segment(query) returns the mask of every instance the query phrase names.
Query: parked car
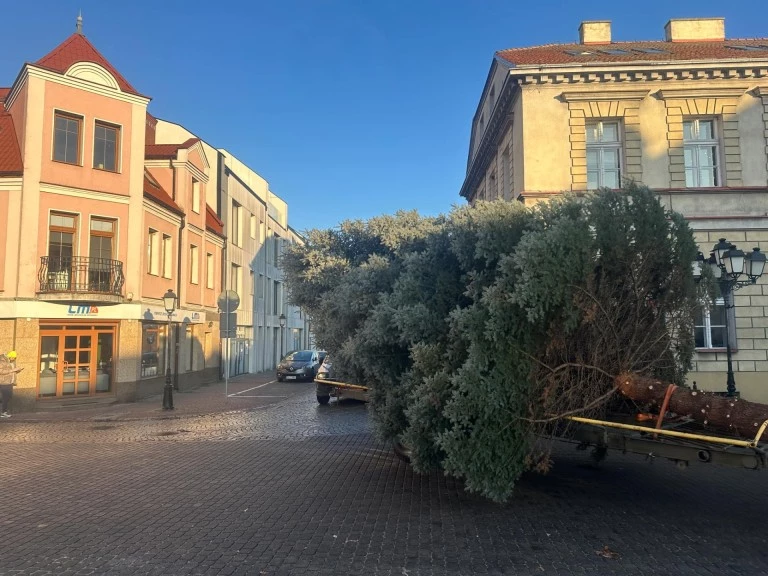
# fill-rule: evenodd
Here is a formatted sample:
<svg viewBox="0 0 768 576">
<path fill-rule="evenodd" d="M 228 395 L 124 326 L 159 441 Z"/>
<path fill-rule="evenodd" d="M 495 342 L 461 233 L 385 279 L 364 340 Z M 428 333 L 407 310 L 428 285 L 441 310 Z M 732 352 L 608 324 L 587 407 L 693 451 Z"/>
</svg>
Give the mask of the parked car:
<svg viewBox="0 0 768 576">
<path fill-rule="evenodd" d="M 298 380 L 303 379 L 311 381 L 315 378 L 315 375 L 319 366 L 319 359 L 318 352 L 313 350 L 303 350 L 287 353 L 280 361 L 277 367 L 277 372 L 276 376 L 278 381 L 289 380 Z"/>
</svg>

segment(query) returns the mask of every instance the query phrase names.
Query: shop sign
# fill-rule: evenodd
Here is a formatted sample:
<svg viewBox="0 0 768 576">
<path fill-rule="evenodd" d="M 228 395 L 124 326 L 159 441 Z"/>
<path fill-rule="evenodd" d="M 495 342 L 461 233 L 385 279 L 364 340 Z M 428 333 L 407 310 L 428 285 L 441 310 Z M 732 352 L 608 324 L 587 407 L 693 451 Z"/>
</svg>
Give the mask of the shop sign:
<svg viewBox="0 0 768 576">
<path fill-rule="evenodd" d="M 70 316 L 84 317 L 91 316 L 97 316 L 99 311 L 97 306 L 89 305 L 68 305 L 67 315 Z"/>
</svg>

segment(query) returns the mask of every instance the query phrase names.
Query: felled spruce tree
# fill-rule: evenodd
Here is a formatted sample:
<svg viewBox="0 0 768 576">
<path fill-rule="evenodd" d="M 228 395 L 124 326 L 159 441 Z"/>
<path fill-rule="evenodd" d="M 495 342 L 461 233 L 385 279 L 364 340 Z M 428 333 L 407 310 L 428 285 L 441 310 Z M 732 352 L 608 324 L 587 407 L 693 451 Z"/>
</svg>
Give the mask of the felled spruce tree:
<svg viewBox="0 0 768 576">
<path fill-rule="evenodd" d="M 446 217 L 424 218 L 405 212 L 361 222 L 344 222 L 338 229 L 309 232 L 307 244 L 290 249 L 282 261 L 291 300 L 309 312 L 318 344 L 333 353 L 335 365 L 348 377 L 371 387 L 371 414 L 380 438 L 406 442 L 412 449 L 414 467 L 421 472 L 438 467 L 465 481 L 466 488 L 498 500 L 507 499 L 521 473 L 528 469 L 546 470 L 549 465 L 549 445 L 540 439 L 564 433 L 566 414 L 601 416 L 617 396 L 614 375 L 630 373 L 682 383 L 692 355 L 692 312 L 697 299 L 689 265 L 697 252 L 690 229 L 680 216 L 666 211 L 650 191 L 633 185 L 622 191 L 559 199 L 532 209 L 516 203 L 492 202 L 457 208 Z"/>
</svg>

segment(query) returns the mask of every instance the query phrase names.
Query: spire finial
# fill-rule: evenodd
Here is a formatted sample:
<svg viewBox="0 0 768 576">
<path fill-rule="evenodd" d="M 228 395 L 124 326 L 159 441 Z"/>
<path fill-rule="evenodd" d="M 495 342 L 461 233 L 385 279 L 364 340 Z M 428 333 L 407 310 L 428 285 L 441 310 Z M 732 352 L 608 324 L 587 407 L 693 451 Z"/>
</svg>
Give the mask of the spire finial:
<svg viewBox="0 0 768 576">
<path fill-rule="evenodd" d="M 82 12 L 80 9 L 76 22 L 76 32 L 81 35 L 82 35 L 82 24 L 83 20 L 82 16 Z"/>
</svg>

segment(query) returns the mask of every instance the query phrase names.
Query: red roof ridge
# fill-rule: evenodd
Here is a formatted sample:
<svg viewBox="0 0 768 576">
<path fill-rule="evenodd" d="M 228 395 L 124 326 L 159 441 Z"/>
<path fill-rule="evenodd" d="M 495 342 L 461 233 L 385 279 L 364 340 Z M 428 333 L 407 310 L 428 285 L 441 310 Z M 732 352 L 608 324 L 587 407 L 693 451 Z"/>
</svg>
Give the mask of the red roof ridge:
<svg viewBox="0 0 768 576">
<path fill-rule="evenodd" d="M 73 64 L 80 62 L 92 62 L 103 67 L 112 74 L 123 92 L 145 97 L 136 90 L 93 45 L 85 36 L 76 32 L 71 35 L 47 54 L 35 62 L 34 65 L 64 74 Z"/>
<path fill-rule="evenodd" d="M 201 140 L 197 137 L 193 137 L 182 143 L 168 144 L 145 144 L 145 159 L 174 159 L 180 149 L 188 149 Z"/>
</svg>

